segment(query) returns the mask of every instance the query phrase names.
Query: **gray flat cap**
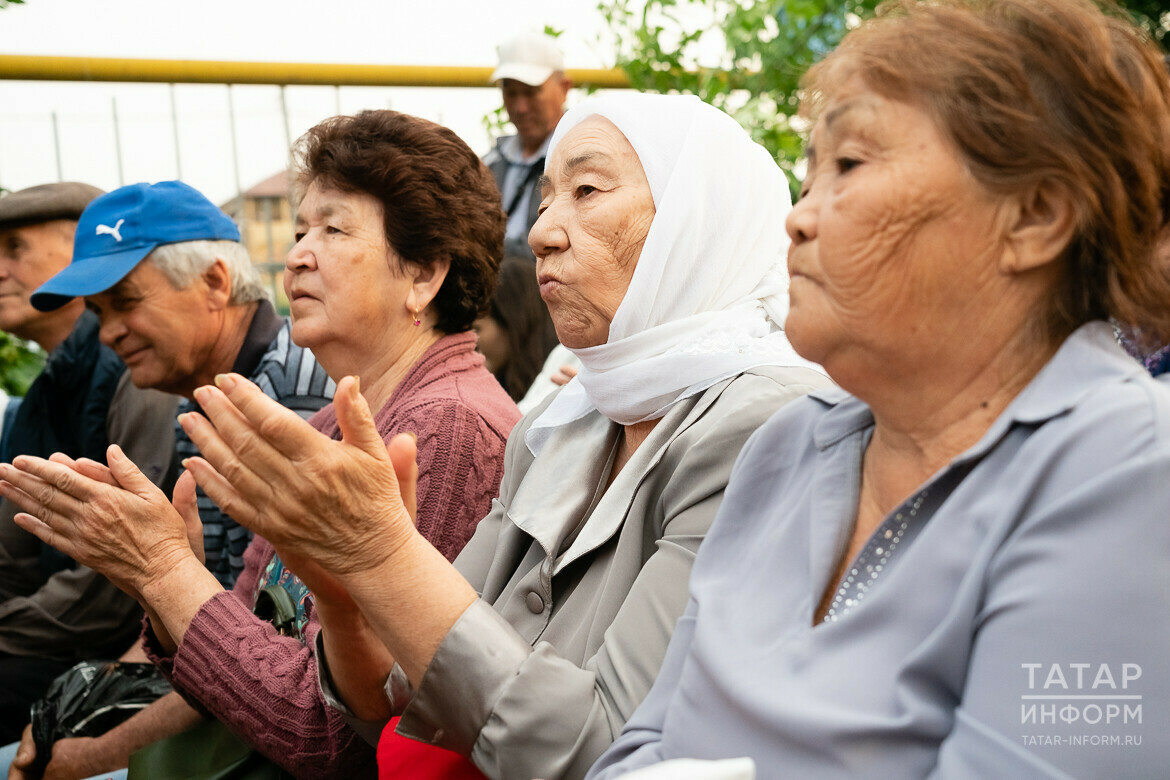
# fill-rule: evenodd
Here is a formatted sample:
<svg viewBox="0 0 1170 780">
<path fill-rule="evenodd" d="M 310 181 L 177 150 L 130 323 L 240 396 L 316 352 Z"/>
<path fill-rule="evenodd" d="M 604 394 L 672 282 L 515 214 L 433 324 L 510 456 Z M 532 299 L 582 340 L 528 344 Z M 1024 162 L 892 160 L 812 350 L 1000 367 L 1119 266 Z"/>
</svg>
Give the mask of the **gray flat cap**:
<svg viewBox="0 0 1170 780">
<path fill-rule="evenodd" d="M 31 224 L 60 219 L 78 219 L 89 202 L 103 194 L 103 190 L 84 183 L 74 182 L 62 182 L 31 187 L 0 197 L 0 228 L 7 228 L 22 224 Z"/>
</svg>

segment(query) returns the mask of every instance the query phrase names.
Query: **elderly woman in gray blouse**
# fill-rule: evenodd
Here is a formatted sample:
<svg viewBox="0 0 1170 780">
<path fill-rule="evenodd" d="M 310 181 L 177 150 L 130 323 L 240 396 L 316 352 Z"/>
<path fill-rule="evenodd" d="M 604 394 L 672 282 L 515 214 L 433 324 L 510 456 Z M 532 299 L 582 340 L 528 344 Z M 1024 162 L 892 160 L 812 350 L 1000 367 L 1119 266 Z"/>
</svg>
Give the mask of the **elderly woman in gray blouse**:
<svg viewBox="0 0 1170 780">
<path fill-rule="evenodd" d="M 323 683 L 357 719 L 376 720 L 401 713 L 396 732 L 384 733 L 378 762 L 383 776 L 427 777 L 419 762 L 440 760 L 400 734 L 458 752 L 491 778 L 582 777 L 650 688 L 684 603 L 692 560 L 723 495 L 730 468 L 746 438 L 781 404 L 827 382 L 816 367 L 794 354 L 780 326 L 787 310 L 784 237 L 775 225 L 790 208 L 786 180 L 772 160 L 732 119 L 692 97 L 629 94 L 596 99 L 566 113 L 551 142 L 540 217 L 531 233 L 540 287 L 561 341 L 582 359 L 578 378 L 522 420 L 510 438 L 499 499 L 453 567 L 419 538 L 400 499 L 391 463 L 350 381 L 339 382 L 336 402 L 345 442 L 326 441 L 237 382 L 204 389 L 200 401 L 213 423 L 190 416 L 182 421 L 207 459 L 188 466 L 214 500 L 271 542 L 322 603 L 323 633 L 345 631 L 347 653 L 328 656 Z"/>
<path fill-rule="evenodd" d="M 892 12 L 854 32 L 805 79 L 813 128 L 803 197 L 787 218 L 792 307 L 785 327 L 796 351 L 823 364 L 844 390 L 815 394 L 777 413 L 746 445 L 693 571 L 690 599 L 653 690 L 591 776 L 610 779 L 667 759 L 752 757 L 760 777 L 980 778 L 1165 776 L 1170 758 L 1170 394 L 1117 346 L 1106 320 L 1111 315 L 1159 338 L 1170 336 L 1170 270 L 1154 253 L 1170 208 L 1170 86 L 1159 54 L 1132 29 L 1082 0 L 946 0 Z"/>
</svg>

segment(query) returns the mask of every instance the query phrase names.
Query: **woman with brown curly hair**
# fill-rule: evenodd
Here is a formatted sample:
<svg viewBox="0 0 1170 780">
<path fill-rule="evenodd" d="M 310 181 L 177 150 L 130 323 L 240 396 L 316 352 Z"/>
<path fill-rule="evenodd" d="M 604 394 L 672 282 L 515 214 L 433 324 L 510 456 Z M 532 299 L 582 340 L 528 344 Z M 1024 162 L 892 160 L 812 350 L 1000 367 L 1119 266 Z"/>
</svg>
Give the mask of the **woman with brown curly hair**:
<svg viewBox="0 0 1170 780">
<path fill-rule="evenodd" d="M 408 432 L 418 443 L 417 529 L 447 560 L 456 557 L 490 507 L 502 477 L 505 440 L 520 414 L 476 353 L 472 323 L 487 310 L 502 253 L 504 219 L 493 178 L 477 157 L 452 131 L 422 119 L 390 111 L 368 111 L 325 121 L 308 132 L 296 146 L 297 180 L 303 192 L 296 215 L 296 242 L 286 258 L 285 289 L 291 304 L 293 341 L 310 349 L 332 378 L 356 377 L 382 440 Z M 375 773 L 374 752 L 322 698 L 316 661 L 321 613 L 331 604 L 335 624 L 345 625 L 350 600 L 310 591 L 297 575 L 307 563 L 280 556 L 258 535 L 245 554 L 245 568 L 232 591 L 224 591 L 188 547 L 182 519 L 159 491 L 137 494 L 74 473 L 74 487 L 89 505 L 111 510 L 94 512 L 103 530 L 88 539 L 94 546 L 77 552 L 142 601 L 151 618 L 145 647 L 183 697 L 221 722 L 276 763 L 302 778 L 357 778 Z M 201 720 L 193 708 L 180 703 L 158 717 L 138 739 L 138 745 L 177 733 Z M 260 593 L 286 592 L 295 611 L 279 635 L 272 624 L 252 614 Z M 331 404 L 308 421 L 319 432 L 340 439 L 342 427 Z M 143 556 L 131 557 L 102 547 L 101 538 L 132 537 Z M 350 637 L 337 630 L 323 635 L 322 646 L 343 655 Z M 126 486 L 134 468 L 123 457 L 111 460 L 113 474 Z M 179 541 L 178 554 L 160 555 L 166 541 Z"/>
</svg>

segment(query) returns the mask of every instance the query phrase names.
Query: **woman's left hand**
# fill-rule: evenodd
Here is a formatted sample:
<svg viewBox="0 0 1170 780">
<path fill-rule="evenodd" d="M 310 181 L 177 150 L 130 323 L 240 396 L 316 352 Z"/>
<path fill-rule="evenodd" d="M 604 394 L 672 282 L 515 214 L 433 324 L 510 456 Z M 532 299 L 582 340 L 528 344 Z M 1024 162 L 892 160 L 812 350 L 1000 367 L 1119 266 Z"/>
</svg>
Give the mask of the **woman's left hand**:
<svg viewBox="0 0 1170 780">
<path fill-rule="evenodd" d="M 18 525 L 82 564 L 102 573 L 120 588 L 141 601 L 142 588 L 174 569 L 182 559 L 193 555 L 186 522 L 158 487 L 142 474 L 115 444 L 108 449 L 109 468 L 88 460 L 75 462 L 59 453 L 48 460 L 22 455 L 11 464 L 0 464 L 0 493 L 26 511 L 15 518 Z"/>
<path fill-rule="evenodd" d="M 196 489 L 196 484 L 192 475 L 185 470 L 179 477 L 173 489 L 172 504 L 184 520 L 189 546 L 197 559 L 202 565 L 206 560 L 202 523 L 198 511 Z M 107 466 L 86 458 L 82 458 L 75 461 L 62 453 L 53 453 L 50 460 L 68 465 L 84 476 L 117 487 L 119 484 Z"/>
<path fill-rule="evenodd" d="M 184 414 L 179 420 L 203 456 L 189 459 L 185 465 L 205 492 L 229 515 L 271 542 L 285 558 L 298 562 L 308 580 L 323 580 L 322 573 L 343 579 L 379 566 L 415 533 L 390 457 L 355 377 L 342 378 L 333 400 L 343 439 L 336 442 L 307 425 L 299 416 L 265 396 L 256 386 L 236 374 L 217 377 L 218 387 L 201 387 L 195 396 L 207 416 Z M 320 572 L 304 564 L 315 561 Z"/>
</svg>

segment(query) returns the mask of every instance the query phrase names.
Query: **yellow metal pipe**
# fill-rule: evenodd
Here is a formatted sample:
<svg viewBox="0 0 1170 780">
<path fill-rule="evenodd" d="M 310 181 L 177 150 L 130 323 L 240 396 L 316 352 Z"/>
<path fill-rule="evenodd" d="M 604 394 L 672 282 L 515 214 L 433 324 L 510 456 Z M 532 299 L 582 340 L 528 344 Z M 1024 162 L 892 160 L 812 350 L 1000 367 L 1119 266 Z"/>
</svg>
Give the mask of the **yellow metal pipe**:
<svg viewBox="0 0 1170 780">
<path fill-rule="evenodd" d="M 0 55 L 0 80 L 102 81 L 108 82 L 213 83 L 248 84 L 436 87 L 490 87 L 491 67 L 330 64 L 146 59 L 12 55 Z M 567 74 L 576 84 L 605 88 L 629 88 L 629 82 L 623 71 L 604 69 L 568 69 Z"/>
</svg>

